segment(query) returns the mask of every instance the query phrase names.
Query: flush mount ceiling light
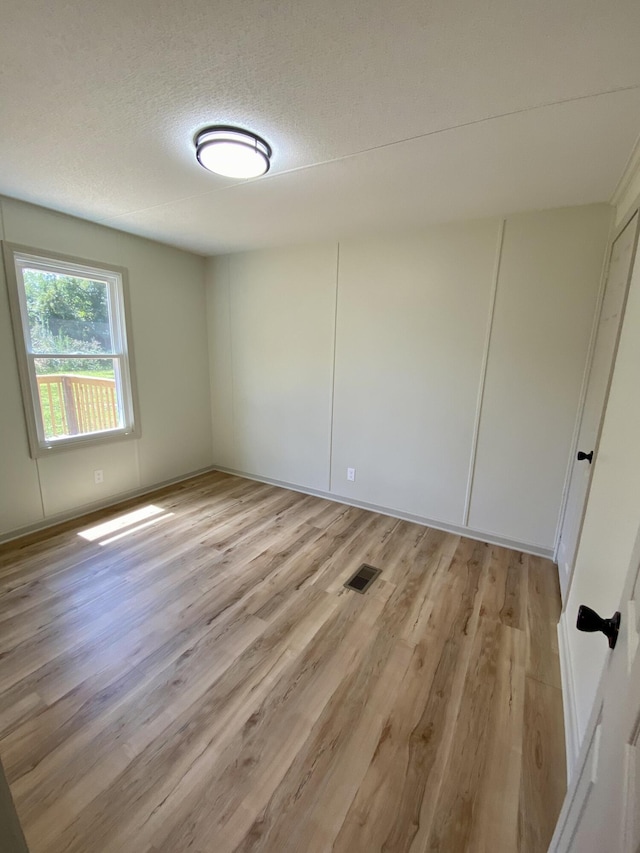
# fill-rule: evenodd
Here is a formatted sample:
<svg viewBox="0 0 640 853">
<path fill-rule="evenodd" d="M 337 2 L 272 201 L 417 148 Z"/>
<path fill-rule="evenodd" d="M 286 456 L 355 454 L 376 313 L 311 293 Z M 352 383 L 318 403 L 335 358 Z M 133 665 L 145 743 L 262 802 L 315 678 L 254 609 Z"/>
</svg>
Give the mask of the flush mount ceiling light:
<svg viewBox="0 0 640 853">
<path fill-rule="evenodd" d="M 195 140 L 197 159 L 204 168 L 217 174 L 233 178 L 252 178 L 261 176 L 269 170 L 272 151 L 267 142 L 255 134 L 231 126 L 212 126 L 200 131 Z"/>
</svg>

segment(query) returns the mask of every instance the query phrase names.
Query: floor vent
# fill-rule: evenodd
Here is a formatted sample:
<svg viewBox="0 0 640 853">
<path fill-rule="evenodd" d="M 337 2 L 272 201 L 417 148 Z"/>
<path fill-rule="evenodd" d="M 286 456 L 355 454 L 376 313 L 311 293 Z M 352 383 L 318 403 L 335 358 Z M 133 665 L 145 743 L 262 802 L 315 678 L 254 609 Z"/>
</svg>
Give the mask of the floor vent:
<svg viewBox="0 0 640 853">
<path fill-rule="evenodd" d="M 364 563 L 357 571 L 344 585 L 347 588 L 363 594 L 366 592 L 373 582 L 381 573 L 381 569 L 376 568 Z"/>
</svg>

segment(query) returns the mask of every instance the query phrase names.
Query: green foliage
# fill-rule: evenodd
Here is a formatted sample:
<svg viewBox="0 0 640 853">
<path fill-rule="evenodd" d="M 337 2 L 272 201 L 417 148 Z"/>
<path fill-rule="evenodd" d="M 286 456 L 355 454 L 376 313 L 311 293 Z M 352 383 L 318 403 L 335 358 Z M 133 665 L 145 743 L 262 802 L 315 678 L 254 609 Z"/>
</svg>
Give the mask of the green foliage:
<svg viewBox="0 0 640 853">
<path fill-rule="evenodd" d="M 33 352 L 69 354 L 77 353 L 88 354 L 109 352 L 111 348 L 107 287 L 102 283 L 56 273 L 24 269 L 25 293 Z M 45 373 L 105 370 L 105 361 L 66 358 L 41 360 L 38 372 Z"/>
</svg>

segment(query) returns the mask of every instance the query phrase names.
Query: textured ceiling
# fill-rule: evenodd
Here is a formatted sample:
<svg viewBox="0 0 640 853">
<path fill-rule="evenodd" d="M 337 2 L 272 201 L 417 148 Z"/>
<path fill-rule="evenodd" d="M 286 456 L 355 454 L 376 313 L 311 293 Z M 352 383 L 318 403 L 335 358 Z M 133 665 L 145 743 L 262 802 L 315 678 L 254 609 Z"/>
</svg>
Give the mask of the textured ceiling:
<svg viewBox="0 0 640 853">
<path fill-rule="evenodd" d="M 616 186 L 640 129 L 640 4 L 635 0 L 394 0 L 247 0 L 222 3 L 209 0 L 10 0 L 0 14 L 0 192 L 207 254 L 528 209 L 607 200 Z M 212 122 L 247 126 L 267 138 L 274 150 L 272 171 L 265 178 L 241 183 L 207 174 L 194 160 L 192 142 L 195 131 Z"/>
</svg>

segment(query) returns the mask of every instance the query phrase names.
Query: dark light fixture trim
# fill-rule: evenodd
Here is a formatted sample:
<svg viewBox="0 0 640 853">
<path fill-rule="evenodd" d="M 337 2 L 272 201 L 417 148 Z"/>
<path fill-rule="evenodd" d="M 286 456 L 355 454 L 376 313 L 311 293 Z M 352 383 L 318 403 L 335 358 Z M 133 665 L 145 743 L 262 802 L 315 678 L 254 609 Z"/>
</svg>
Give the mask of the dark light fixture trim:
<svg viewBox="0 0 640 853">
<path fill-rule="evenodd" d="M 252 132 L 229 125 L 213 125 L 200 130 L 195 138 L 196 154 L 199 163 L 207 170 L 230 177 L 242 178 L 259 177 L 269 172 L 272 151 L 271 147 L 263 138 Z M 246 162 L 247 173 L 240 173 L 232 167 L 238 167 L 238 162 L 229 166 L 217 162 L 225 154 L 233 155 L 234 148 L 237 156 Z M 241 152 L 250 155 L 243 157 Z"/>
</svg>

